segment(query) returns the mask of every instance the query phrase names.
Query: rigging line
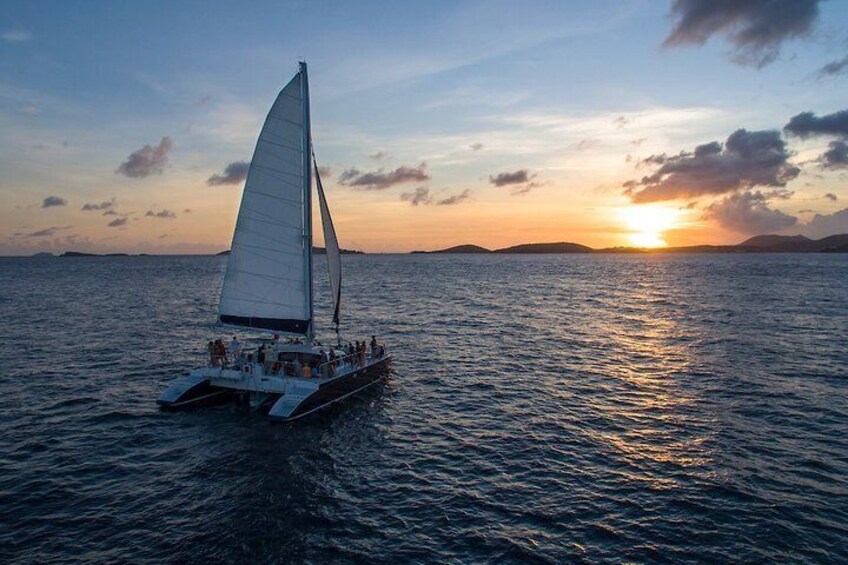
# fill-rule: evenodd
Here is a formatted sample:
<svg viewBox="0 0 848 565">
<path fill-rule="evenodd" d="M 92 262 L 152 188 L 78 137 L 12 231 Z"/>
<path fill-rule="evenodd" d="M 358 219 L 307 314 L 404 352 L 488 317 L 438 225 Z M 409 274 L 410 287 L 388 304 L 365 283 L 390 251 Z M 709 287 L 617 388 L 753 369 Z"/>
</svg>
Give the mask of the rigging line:
<svg viewBox="0 0 848 565">
<path fill-rule="evenodd" d="M 300 286 L 304 281 L 300 279 L 292 279 L 284 277 L 276 277 L 271 275 L 245 271 L 239 271 L 238 273 L 246 280 L 248 279 L 267 282 L 273 286 L 297 292 Z M 238 292 L 248 295 L 259 296 L 258 295 L 239 288 Z"/>
<path fill-rule="evenodd" d="M 267 117 L 275 120 L 287 123 L 298 128 L 302 128 L 304 123 L 300 122 L 296 122 L 287 118 L 282 117 L 271 114 Z"/>
<path fill-rule="evenodd" d="M 269 193 L 261 191 L 253 185 L 264 182 L 260 179 L 250 185 L 252 185 L 249 189 L 249 194 L 253 194 L 288 203 L 293 206 L 299 205 L 301 201 L 282 197 L 281 195 Z M 291 183 L 286 179 L 275 175 L 266 171 L 260 171 L 260 174 L 263 174 L 273 180 L 283 184 L 285 188 L 289 190 L 297 188 L 297 185 Z"/>
<path fill-rule="evenodd" d="M 301 229 L 299 227 L 294 225 L 278 221 L 267 215 L 252 210 L 248 213 L 254 214 L 248 218 L 249 220 L 268 225 L 285 228 L 288 228 L 294 231 L 298 231 Z"/>
<path fill-rule="evenodd" d="M 263 144 L 267 144 L 293 151 L 293 152 L 302 153 L 303 151 L 302 146 L 297 146 L 297 147 L 275 142 L 268 139 L 263 139 Z"/>
<path fill-rule="evenodd" d="M 305 176 L 301 173 L 292 173 L 274 168 L 270 166 L 258 164 L 254 159 L 252 166 L 260 170 L 273 173 L 283 174 L 288 176 L 302 179 Z"/>
<path fill-rule="evenodd" d="M 284 245 L 289 249 L 277 248 L 279 249 L 261 247 L 259 245 L 237 241 L 237 247 L 254 248 L 273 252 L 278 251 L 290 255 L 301 255 L 303 250 L 302 240 L 294 244 L 284 239 L 278 239 L 271 236 L 242 227 L 236 231 L 240 234 L 250 235 L 278 245 Z"/>
<path fill-rule="evenodd" d="M 295 310 L 299 309 L 303 309 L 303 305 L 301 301 L 294 303 L 280 303 L 276 302 L 272 303 L 267 301 L 265 295 L 260 295 L 254 294 L 255 299 L 247 298 L 232 298 L 227 302 L 241 302 L 255 304 L 268 305 L 276 307 L 275 310 L 283 308 L 291 309 Z M 236 308 L 229 308 L 230 311 L 237 310 Z"/>
<path fill-rule="evenodd" d="M 268 263 L 273 265 L 285 258 L 299 258 L 300 253 L 289 253 L 283 252 L 281 253 L 274 249 L 255 246 L 251 246 L 250 248 L 246 248 L 242 251 L 247 255 L 264 260 Z M 291 267 L 286 267 L 285 270 L 280 269 L 280 272 L 287 272 L 293 270 Z M 260 252 L 266 252 L 270 255 L 264 255 Z"/>
<path fill-rule="evenodd" d="M 285 88 L 279 92 L 278 97 L 278 98 L 283 97 L 299 102 L 303 100 L 302 99 L 299 95 L 299 94 L 296 96 L 288 93 Z"/>
</svg>

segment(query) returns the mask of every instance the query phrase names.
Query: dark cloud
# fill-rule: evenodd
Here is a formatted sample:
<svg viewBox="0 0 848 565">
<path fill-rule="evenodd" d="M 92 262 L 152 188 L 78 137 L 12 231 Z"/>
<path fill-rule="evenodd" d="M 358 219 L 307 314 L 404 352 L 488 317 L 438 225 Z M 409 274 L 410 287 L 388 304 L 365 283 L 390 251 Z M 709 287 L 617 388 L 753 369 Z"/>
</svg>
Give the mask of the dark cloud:
<svg viewBox="0 0 848 565">
<path fill-rule="evenodd" d="M 752 65 L 760 68 L 770 63 L 778 56 L 781 43 L 786 40 L 809 34 L 819 13 L 819 0 L 675 0 L 671 10 L 671 17 L 675 20 L 673 29 L 663 43 L 663 47 L 673 47 L 690 44 L 702 45 L 717 33 L 723 35 L 733 47 L 733 60 L 740 64 Z"/>
<path fill-rule="evenodd" d="M 804 112 L 792 117 L 788 123 L 784 126 L 784 130 L 789 134 L 804 138 L 821 135 L 844 136 L 848 136 L 848 109 L 826 115 L 818 118 L 813 112 Z"/>
<path fill-rule="evenodd" d="M 768 207 L 768 196 L 758 192 L 742 192 L 744 193 L 733 194 L 706 207 L 704 217 L 715 222 L 728 229 L 742 233 L 758 234 L 775 232 L 795 225 L 799 219 Z"/>
<path fill-rule="evenodd" d="M 528 170 L 525 169 L 521 169 L 513 172 L 503 172 L 489 178 L 489 182 L 497 187 L 501 187 L 511 185 L 527 183 L 532 177 Z"/>
<path fill-rule="evenodd" d="M 418 187 L 412 192 L 402 193 L 400 197 L 402 201 L 410 202 L 411 206 L 416 206 L 430 204 L 432 200 L 428 188 L 424 187 Z"/>
<path fill-rule="evenodd" d="M 485 147 L 483 143 L 481 143 L 477 142 L 470 145 L 471 150 L 474 151 L 478 151 Z"/>
<path fill-rule="evenodd" d="M 824 199 L 825 198 L 835 202 L 836 201 L 838 200 L 837 196 L 833 193 L 827 193 L 824 195 Z"/>
<path fill-rule="evenodd" d="M 113 209 L 116 205 L 116 201 L 114 197 L 110 201 L 106 201 L 99 203 L 86 203 L 82 206 L 81 210 L 86 211 L 93 211 L 108 210 Z"/>
<path fill-rule="evenodd" d="M 102 216 L 108 216 L 117 215 L 117 211 L 113 210 L 115 209 L 111 209 L 103 212 Z"/>
<path fill-rule="evenodd" d="M 620 130 L 630 123 L 629 119 L 623 116 L 620 116 L 615 119 L 614 119 L 612 123 L 616 126 L 616 129 Z"/>
<path fill-rule="evenodd" d="M 193 210 L 189 208 L 185 208 L 183 211 L 183 213 L 192 213 L 193 211 Z"/>
<path fill-rule="evenodd" d="M 194 106 L 199 107 L 204 107 L 208 105 L 211 100 L 211 96 L 209 95 L 204 95 L 194 103 Z"/>
<path fill-rule="evenodd" d="M 436 205 L 453 205 L 458 204 L 468 199 L 471 195 L 471 190 L 467 189 L 462 192 L 438 201 Z"/>
<path fill-rule="evenodd" d="M 340 183 L 347 186 L 369 190 L 382 190 L 400 184 L 411 182 L 423 182 L 431 178 L 427 171 L 427 164 L 423 162 L 416 167 L 402 166 L 390 172 L 385 172 L 381 169 L 377 171 L 363 173 L 354 168 L 344 171 L 339 178 Z"/>
<path fill-rule="evenodd" d="M 128 217 L 120 217 L 122 218 L 117 218 L 113 220 L 106 225 L 109 227 L 118 227 L 126 225 L 128 221 Z"/>
<path fill-rule="evenodd" d="M 647 138 L 645 137 L 641 137 L 643 138 L 640 138 L 632 140 L 631 141 L 630 143 L 636 146 L 639 146 L 646 141 Z"/>
<path fill-rule="evenodd" d="M 59 206 L 65 206 L 69 203 L 67 200 L 61 197 L 57 196 L 49 196 L 45 198 L 44 197 L 41 208 L 45 208 Z"/>
<path fill-rule="evenodd" d="M 64 226 L 60 227 L 52 227 L 26 234 L 22 234 L 24 237 L 33 238 L 52 236 L 57 232 L 62 230 L 66 230 L 71 228 L 71 226 Z"/>
<path fill-rule="evenodd" d="M 387 159 L 389 158 L 389 154 L 385 152 L 381 151 L 372 154 L 368 157 L 374 160 L 382 160 Z"/>
<path fill-rule="evenodd" d="M 684 152 L 670 156 L 664 154 L 651 156 L 641 162 L 660 167 L 654 174 L 624 183 L 625 193 L 633 202 L 640 203 L 697 197 L 706 195 L 727 193 L 759 186 L 770 187 L 783 187 L 800 173 L 799 169 L 788 162 L 790 154 L 779 132 L 774 130 L 754 131 L 739 129 L 729 136 L 724 145 L 714 142 L 698 146 L 691 152 Z"/>
<path fill-rule="evenodd" d="M 802 231 L 810 237 L 816 238 L 820 238 L 838 234 L 848 233 L 848 208 L 845 208 L 832 214 L 817 214 L 803 227 Z"/>
<path fill-rule="evenodd" d="M 838 169 L 848 167 L 848 144 L 844 141 L 838 140 L 829 143 L 829 149 L 822 154 L 820 158 L 820 161 L 823 167 L 831 169 Z"/>
<path fill-rule="evenodd" d="M 329 178 L 332 177 L 333 173 L 331 167 L 327 166 L 319 166 L 318 168 L 317 166 L 317 171 L 320 176 L 325 178 Z"/>
<path fill-rule="evenodd" d="M 832 76 L 848 72 L 848 55 L 842 59 L 828 63 L 819 70 L 819 75 L 823 77 L 826 76 Z"/>
<path fill-rule="evenodd" d="M 132 178 L 140 178 L 148 176 L 152 174 L 161 174 L 168 159 L 168 154 L 173 147 L 173 142 L 171 138 L 166 136 L 162 138 L 159 144 L 154 147 L 147 145 L 132 153 L 116 170 L 116 174 L 120 174 Z"/>
<path fill-rule="evenodd" d="M 249 162 L 239 161 L 237 162 L 232 162 L 225 167 L 223 174 L 214 174 L 206 181 L 209 186 L 225 185 L 228 184 L 239 184 L 245 180 L 249 169 Z"/>
<path fill-rule="evenodd" d="M 176 214 L 170 210 L 164 209 L 156 213 L 152 210 L 148 210 L 145 214 L 146 217 L 153 217 L 163 219 L 171 219 L 176 218 Z"/>
</svg>

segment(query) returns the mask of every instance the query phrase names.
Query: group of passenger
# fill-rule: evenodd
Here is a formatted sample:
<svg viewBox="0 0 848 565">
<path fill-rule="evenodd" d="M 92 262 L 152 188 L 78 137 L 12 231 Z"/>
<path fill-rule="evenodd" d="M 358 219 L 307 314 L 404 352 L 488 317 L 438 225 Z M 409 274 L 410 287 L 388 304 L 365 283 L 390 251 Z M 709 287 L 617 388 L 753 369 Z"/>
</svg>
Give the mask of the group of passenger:
<svg viewBox="0 0 848 565">
<path fill-rule="evenodd" d="M 341 348 L 344 355 L 340 357 L 332 347 L 320 349 L 320 361 L 301 362 L 297 356 L 293 361 L 284 361 L 284 352 L 276 353 L 272 344 L 266 343 L 260 344 L 254 352 L 246 352 L 247 359 L 250 363 L 255 359 L 259 364 L 270 365 L 265 368 L 273 373 L 283 372 L 286 376 L 299 376 L 305 378 L 318 378 L 324 376 L 334 377 L 338 367 L 349 363 L 358 367 L 365 367 L 369 355 L 373 359 L 382 357 L 385 353 L 385 348 L 377 342 L 376 337 L 372 334 L 370 344 L 363 341 L 350 342 Z M 242 345 L 234 335 L 231 341 L 225 345 L 222 339 L 210 340 L 206 347 L 209 358 L 209 367 L 224 367 L 238 360 L 242 353 Z M 301 340 L 290 339 L 286 344 L 302 344 Z M 280 343 L 279 334 L 274 334 L 274 344 Z M 315 343 L 320 346 L 320 342 Z"/>
</svg>

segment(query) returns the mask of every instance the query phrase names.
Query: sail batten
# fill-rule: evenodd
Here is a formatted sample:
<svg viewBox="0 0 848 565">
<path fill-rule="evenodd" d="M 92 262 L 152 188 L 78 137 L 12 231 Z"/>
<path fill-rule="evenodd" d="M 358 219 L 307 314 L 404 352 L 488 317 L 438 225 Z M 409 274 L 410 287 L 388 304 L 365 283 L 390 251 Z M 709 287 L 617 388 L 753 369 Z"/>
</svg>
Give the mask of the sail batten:
<svg viewBox="0 0 848 565">
<path fill-rule="evenodd" d="M 311 331 L 311 270 L 307 268 L 311 251 L 305 244 L 310 235 L 306 211 L 309 207 L 310 172 L 304 158 L 310 154 L 308 112 L 308 93 L 306 86 L 305 65 L 279 93 L 261 130 L 248 171 L 219 304 L 219 320 L 224 324 L 308 335 Z"/>
</svg>

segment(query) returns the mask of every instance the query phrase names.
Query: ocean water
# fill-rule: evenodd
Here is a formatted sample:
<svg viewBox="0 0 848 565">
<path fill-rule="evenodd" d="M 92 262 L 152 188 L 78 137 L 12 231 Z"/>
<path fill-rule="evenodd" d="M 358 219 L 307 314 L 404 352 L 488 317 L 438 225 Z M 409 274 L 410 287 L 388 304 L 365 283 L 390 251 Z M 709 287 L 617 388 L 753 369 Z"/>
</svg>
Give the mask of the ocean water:
<svg viewBox="0 0 848 565">
<path fill-rule="evenodd" d="M 228 406 L 181 413 L 161 413 L 153 403 L 162 389 L 203 358 L 203 343 L 219 334 L 211 327 L 224 266 L 222 257 L 169 257 L 0 259 L 0 563 L 128 562 L 503 563 L 738 562 L 835 563 L 848 561 L 848 255 L 778 254 L 774 255 L 345 256 L 344 335 L 355 340 L 375 332 L 395 353 L 394 374 L 387 384 L 303 423 L 276 425 Z M 319 323 L 327 328 L 326 282 L 319 271 Z"/>
</svg>

